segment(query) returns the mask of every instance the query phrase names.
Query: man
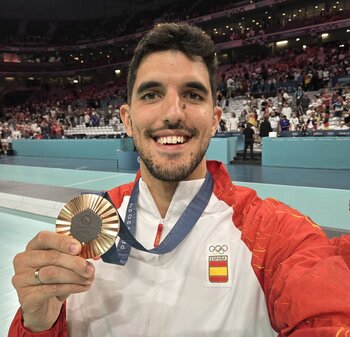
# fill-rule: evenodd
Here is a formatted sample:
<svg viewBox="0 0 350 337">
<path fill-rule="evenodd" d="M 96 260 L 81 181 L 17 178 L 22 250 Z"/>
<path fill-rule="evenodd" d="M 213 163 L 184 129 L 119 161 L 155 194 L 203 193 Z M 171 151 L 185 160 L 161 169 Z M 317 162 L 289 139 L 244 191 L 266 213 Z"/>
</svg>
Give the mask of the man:
<svg viewBox="0 0 350 337">
<path fill-rule="evenodd" d="M 303 114 L 302 101 L 302 100 L 304 96 L 304 92 L 301 85 L 299 85 L 298 84 L 297 89 L 294 94 L 295 95 L 296 103 L 296 110 L 298 114 L 299 115 Z"/>
<path fill-rule="evenodd" d="M 289 131 L 290 125 L 290 124 L 289 120 L 288 120 L 286 115 L 282 115 L 282 119 L 281 117 L 279 124 L 281 133 L 282 132 L 285 131 Z"/>
<path fill-rule="evenodd" d="M 268 118 L 268 116 L 264 116 L 262 121 L 261 122 L 259 126 L 259 135 L 261 138 L 268 137 L 270 132 L 274 131 L 273 130 L 271 126 L 271 124 Z"/>
<path fill-rule="evenodd" d="M 246 126 L 243 131 L 244 141 L 244 145 L 243 160 L 246 160 L 246 158 L 248 147 L 250 150 L 250 156 L 251 160 L 254 160 L 254 153 L 253 149 L 254 143 L 254 139 L 255 133 L 252 127 L 252 124 L 248 122 Z"/>
<path fill-rule="evenodd" d="M 285 115 L 288 120 L 290 119 L 292 114 L 292 110 L 288 103 L 289 102 L 285 102 L 284 101 L 283 106 L 281 110 L 281 115 Z"/>
<path fill-rule="evenodd" d="M 112 189 L 107 193 L 124 221 L 127 214 L 136 221 L 136 239 L 147 249 L 177 242 L 176 247 L 165 254 L 157 255 L 132 248 L 125 265 L 116 265 L 117 260 L 88 262 L 77 256 L 82 245 L 71 237 L 48 232 L 41 232 L 29 242 L 25 252 L 17 255 L 14 262 L 15 274 L 13 280 L 21 305 L 10 329 L 9 336 L 41 337 L 84 336 L 221 336 L 249 337 L 280 336 L 345 336 L 350 330 L 350 272 L 344 260 L 316 224 L 296 211 L 272 199 L 262 200 L 250 189 L 233 185 L 225 167 L 217 162 L 205 162 L 205 153 L 221 117 L 221 109 L 215 106 L 215 54 L 212 42 L 200 29 L 182 24 L 163 24 L 156 27 L 140 41 L 131 64 L 128 79 L 128 104 L 121 107 L 120 112 L 128 134 L 132 136 L 141 159 L 139 172 L 135 182 Z M 106 255 L 113 253 L 117 259 L 123 256 L 118 242 Z M 189 225 L 194 226 L 187 236 L 182 235 Z"/>
</svg>

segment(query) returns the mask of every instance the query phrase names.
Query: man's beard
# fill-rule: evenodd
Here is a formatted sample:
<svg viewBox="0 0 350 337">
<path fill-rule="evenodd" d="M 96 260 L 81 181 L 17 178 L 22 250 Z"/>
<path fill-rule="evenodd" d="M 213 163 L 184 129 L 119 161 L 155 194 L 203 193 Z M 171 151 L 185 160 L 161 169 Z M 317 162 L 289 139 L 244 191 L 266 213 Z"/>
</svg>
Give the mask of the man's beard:
<svg viewBox="0 0 350 337">
<path fill-rule="evenodd" d="M 138 141 L 134 139 L 134 144 L 137 151 L 141 159 L 152 176 L 160 180 L 170 182 L 175 182 L 183 180 L 189 176 L 193 172 L 203 159 L 209 145 L 210 139 L 205 143 L 200 145 L 198 153 L 190 153 L 191 158 L 189 162 L 179 165 L 172 165 L 180 155 L 175 153 L 165 155 L 169 161 L 168 165 L 160 164 L 155 163 L 151 156 L 150 156 L 143 150 Z M 172 129 L 170 130 L 179 129 L 185 129 L 181 126 L 167 125 L 161 129 Z M 144 134 L 145 138 L 150 138 L 154 131 L 155 130 L 149 129 Z M 195 138 L 198 134 L 197 130 L 196 130 L 191 129 L 191 133 Z"/>
</svg>

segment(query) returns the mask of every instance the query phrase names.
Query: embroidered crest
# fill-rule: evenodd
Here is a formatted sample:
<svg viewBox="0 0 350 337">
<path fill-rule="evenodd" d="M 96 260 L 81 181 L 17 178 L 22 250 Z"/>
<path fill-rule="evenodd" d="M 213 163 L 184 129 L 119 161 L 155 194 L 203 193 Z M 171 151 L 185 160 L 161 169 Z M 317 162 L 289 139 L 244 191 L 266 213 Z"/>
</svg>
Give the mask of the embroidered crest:
<svg viewBox="0 0 350 337">
<path fill-rule="evenodd" d="M 209 281 L 211 283 L 227 283 L 229 279 L 228 266 L 228 255 L 224 254 L 228 251 L 228 245 L 211 245 L 209 248 L 210 255 L 209 253 L 208 269 Z"/>
</svg>

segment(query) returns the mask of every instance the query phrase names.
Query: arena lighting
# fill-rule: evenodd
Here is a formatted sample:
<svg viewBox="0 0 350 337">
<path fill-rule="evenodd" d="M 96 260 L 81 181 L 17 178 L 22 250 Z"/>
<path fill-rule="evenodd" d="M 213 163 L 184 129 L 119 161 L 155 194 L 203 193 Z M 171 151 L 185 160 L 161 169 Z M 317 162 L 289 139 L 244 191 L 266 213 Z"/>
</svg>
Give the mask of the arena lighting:
<svg viewBox="0 0 350 337">
<path fill-rule="evenodd" d="M 319 8 L 318 7 L 318 5 L 315 5 L 315 9 Z"/>
<path fill-rule="evenodd" d="M 28 77 L 28 80 L 34 80 L 34 77 Z"/>
<path fill-rule="evenodd" d="M 282 13 L 283 16 L 287 15 L 285 14 L 287 13 Z"/>
<path fill-rule="evenodd" d="M 322 39 L 325 39 L 329 37 L 329 34 L 327 33 L 322 33 L 321 35 Z"/>
<path fill-rule="evenodd" d="M 116 75 L 118 75 L 122 72 L 121 71 L 120 69 L 116 69 L 115 72 Z"/>
<path fill-rule="evenodd" d="M 75 80 L 74 78 L 73 83 L 77 84 L 79 82 L 76 78 Z"/>
<path fill-rule="evenodd" d="M 276 42 L 276 46 L 284 46 L 288 44 L 288 40 L 284 40 Z"/>
<path fill-rule="evenodd" d="M 308 47 L 305 45 L 303 45 L 303 49 L 306 49 Z"/>
<path fill-rule="evenodd" d="M 300 41 L 300 38 L 296 38 L 296 41 Z"/>
<path fill-rule="evenodd" d="M 347 29 L 346 32 L 349 33 L 350 31 L 350 29 Z"/>
<path fill-rule="evenodd" d="M 5 77 L 6 82 L 7 81 L 12 81 L 16 79 L 13 77 Z"/>
<path fill-rule="evenodd" d="M 344 47 L 344 44 L 340 44 L 339 47 L 342 48 Z"/>
</svg>

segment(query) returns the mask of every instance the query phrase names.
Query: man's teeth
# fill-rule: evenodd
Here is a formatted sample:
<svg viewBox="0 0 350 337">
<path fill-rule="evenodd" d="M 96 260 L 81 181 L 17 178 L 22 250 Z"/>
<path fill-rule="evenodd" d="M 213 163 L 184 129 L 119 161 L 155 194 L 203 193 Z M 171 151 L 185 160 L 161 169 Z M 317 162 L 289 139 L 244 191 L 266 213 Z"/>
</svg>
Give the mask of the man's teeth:
<svg viewBox="0 0 350 337">
<path fill-rule="evenodd" d="M 161 144 L 176 144 L 180 143 L 181 144 L 185 142 L 185 137 L 181 136 L 169 136 L 167 137 L 161 137 L 157 138 L 157 142 Z"/>
</svg>

